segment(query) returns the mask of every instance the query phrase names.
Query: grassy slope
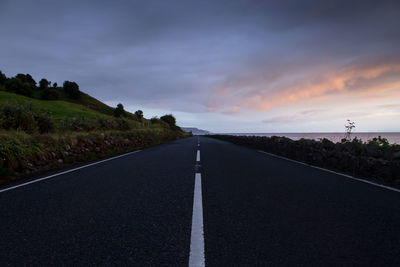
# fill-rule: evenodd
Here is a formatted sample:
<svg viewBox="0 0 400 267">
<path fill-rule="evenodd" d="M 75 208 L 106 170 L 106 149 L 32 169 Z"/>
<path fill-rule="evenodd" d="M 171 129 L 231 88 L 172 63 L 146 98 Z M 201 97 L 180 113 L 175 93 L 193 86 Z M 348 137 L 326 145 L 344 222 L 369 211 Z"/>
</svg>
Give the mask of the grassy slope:
<svg viewBox="0 0 400 267">
<path fill-rule="evenodd" d="M 67 96 L 63 89 L 59 87 L 57 90 L 59 94 L 59 100 L 71 103 L 77 104 L 90 108 L 90 109 L 101 113 L 106 115 L 113 116 L 114 110 L 114 108 L 107 105 L 93 97 L 83 92 L 81 92 L 81 97 L 78 99 L 72 99 Z M 40 99 L 41 93 L 42 95 L 42 90 L 39 89 L 35 91 L 33 95 L 35 99 Z M 131 119 L 136 119 L 136 117 L 133 113 L 126 112 L 127 117 Z"/>
<path fill-rule="evenodd" d="M 110 116 L 113 116 L 114 108 L 111 107 L 96 99 L 85 93 L 81 92 L 81 96 L 80 98 L 76 100 L 68 98 L 65 94 L 63 90 L 59 90 L 60 94 L 60 100 L 62 100 L 68 102 L 82 105 L 87 107 L 91 109 Z"/>
<path fill-rule="evenodd" d="M 38 109 L 50 112 L 53 116 L 56 121 L 62 119 L 75 117 L 79 117 L 96 118 L 101 117 L 108 118 L 112 118 L 112 116 L 101 113 L 82 105 L 64 101 L 57 101 L 39 100 L 12 93 L 0 91 L 0 104 L 9 103 L 24 103 L 29 102 L 33 104 L 33 109 Z M 107 106 L 99 101 L 98 101 L 102 104 Z"/>
</svg>

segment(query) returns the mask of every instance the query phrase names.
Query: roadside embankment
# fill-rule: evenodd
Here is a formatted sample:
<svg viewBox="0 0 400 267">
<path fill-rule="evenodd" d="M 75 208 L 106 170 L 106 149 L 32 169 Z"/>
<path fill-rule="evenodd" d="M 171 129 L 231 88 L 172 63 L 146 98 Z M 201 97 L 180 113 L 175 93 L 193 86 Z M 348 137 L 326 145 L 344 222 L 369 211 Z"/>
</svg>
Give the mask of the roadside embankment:
<svg viewBox="0 0 400 267">
<path fill-rule="evenodd" d="M 209 137 L 231 142 L 235 144 L 260 150 L 316 166 L 352 175 L 356 177 L 377 180 L 382 183 L 400 188 L 400 145 L 389 145 L 380 138 L 370 142 L 364 143 L 356 139 L 350 142 L 338 143 L 334 143 L 327 139 L 323 139 L 319 141 L 304 139 L 296 141 L 283 137 L 234 136 L 230 135 L 207 135 Z"/>
<path fill-rule="evenodd" d="M 0 133 L 0 184 L 12 180 L 49 170 L 55 169 L 76 163 L 82 163 L 115 155 L 130 151 L 136 150 L 166 142 L 185 137 L 184 132 L 165 129 L 137 129 L 129 131 L 94 131 L 87 133 L 70 133 L 65 135 L 55 134 L 42 134 L 30 135 L 23 132 L 8 132 Z"/>
</svg>

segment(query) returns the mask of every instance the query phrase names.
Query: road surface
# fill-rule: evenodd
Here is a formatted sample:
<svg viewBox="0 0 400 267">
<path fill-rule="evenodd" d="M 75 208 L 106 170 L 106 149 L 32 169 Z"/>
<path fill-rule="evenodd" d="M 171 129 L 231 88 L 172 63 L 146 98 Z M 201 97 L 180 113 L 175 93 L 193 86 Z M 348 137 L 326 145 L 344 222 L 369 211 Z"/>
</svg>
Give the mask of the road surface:
<svg viewBox="0 0 400 267">
<path fill-rule="evenodd" d="M 204 137 L 191 137 L 147 149 L 8 190 L 0 189 L 0 266 L 39 266 L 60 265 L 89 266 L 93 265 L 120 266 L 256 266 L 333 266 L 341 265 L 364 266 L 400 266 L 400 193 L 299 164 L 225 142 Z"/>
</svg>

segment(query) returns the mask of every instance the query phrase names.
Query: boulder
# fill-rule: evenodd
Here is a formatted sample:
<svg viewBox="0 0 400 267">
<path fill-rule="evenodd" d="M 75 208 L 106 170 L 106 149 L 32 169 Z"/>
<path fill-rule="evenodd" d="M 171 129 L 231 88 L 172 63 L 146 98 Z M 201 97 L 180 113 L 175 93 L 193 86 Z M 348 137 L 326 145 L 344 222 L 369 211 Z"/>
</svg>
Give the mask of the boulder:
<svg viewBox="0 0 400 267">
<path fill-rule="evenodd" d="M 400 159 L 400 151 L 393 153 L 393 159 L 398 160 Z"/>
</svg>

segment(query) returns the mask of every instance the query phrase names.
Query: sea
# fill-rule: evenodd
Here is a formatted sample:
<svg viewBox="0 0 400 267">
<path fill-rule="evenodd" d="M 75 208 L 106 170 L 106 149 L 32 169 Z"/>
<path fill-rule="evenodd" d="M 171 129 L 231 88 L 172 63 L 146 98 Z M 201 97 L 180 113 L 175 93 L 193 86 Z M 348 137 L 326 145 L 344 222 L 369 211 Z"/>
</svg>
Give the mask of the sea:
<svg viewBox="0 0 400 267">
<path fill-rule="evenodd" d="M 318 133 L 225 133 L 230 135 L 245 136 L 265 136 L 269 137 L 274 136 L 280 136 L 289 138 L 293 140 L 298 140 L 302 138 L 306 139 L 310 139 L 319 140 L 325 138 L 330 140 L 333 142 L 340 142 L 342 138 L 346 135 L 343 132 L 339 133 L 328 133 L 320 132 Z M 366 142 L 376 137 L 380 136 L 387 139 L 389 143 L 394 144 L 400 144 L 400 132 L 355 132 L 350 135 L 352 139 L 356 137 L 362 141 Z"/>
</svg>

